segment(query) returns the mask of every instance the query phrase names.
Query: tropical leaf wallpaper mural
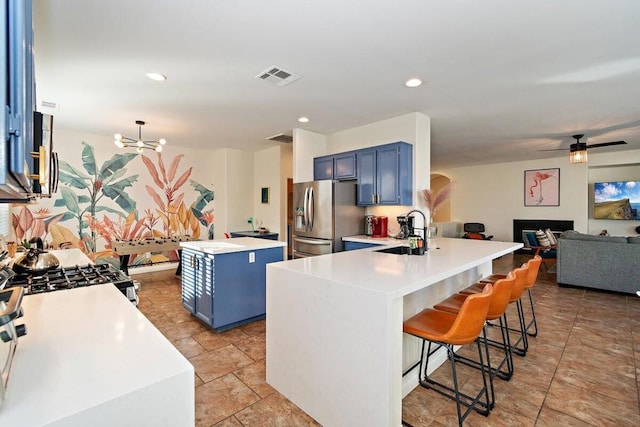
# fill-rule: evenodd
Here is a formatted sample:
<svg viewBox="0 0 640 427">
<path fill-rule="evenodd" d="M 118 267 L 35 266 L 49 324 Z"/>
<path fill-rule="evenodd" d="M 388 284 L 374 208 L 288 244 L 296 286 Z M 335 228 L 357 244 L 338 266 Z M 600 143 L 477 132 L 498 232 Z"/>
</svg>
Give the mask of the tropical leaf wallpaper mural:
<svg viewBox="0 0 640 427">
<path fill-rule="evenodd" d="M 78 247 L 95 262 L 106 262 L 119 266 L 119 257 L 113 253 L 113 244 L 116 240 L 184 236 L 188 235 L 195 239 L 201 238 L 201 228 L 205 230 L 204 238 L 213 238 L 213 211 L 214 191 L 191 179 L 193 167 L 181 169 L 180 165 L 185 155 L 181 154 L 165 161 L 159 152 L 154 159 L 138 153 L 115 154 L 101 164 L 96 157 L 94 147 L 86 142 L 81 142 L 81 158 L 60 160 L 59 189 L 51 209 L 36 205 L 14 205 L 12 212 L 12 226 L 14 235 L 19 242 L 40 236 L 51 248 Z M 129 265 L 134 265 L 177 260 L 176 250 L 165 253 L 146 256 L 131 256 Z M 141 213 L 136 201 L 128 194 L 138 186 L 142 186 L 156 207 L 145 207 Z M 128 168 L 133 165 L 137 171 L 144 170 L 149 173 L 138 174 L 129 173 Z"/>
</svg>

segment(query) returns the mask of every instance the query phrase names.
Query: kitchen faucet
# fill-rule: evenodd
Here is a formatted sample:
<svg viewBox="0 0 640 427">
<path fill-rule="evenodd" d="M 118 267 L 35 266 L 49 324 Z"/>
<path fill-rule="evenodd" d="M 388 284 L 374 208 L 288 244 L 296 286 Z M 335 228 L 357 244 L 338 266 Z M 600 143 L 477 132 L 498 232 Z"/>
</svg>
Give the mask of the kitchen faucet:
<svg viewBox="0 0 640 427">
<path fill-rule="evenodd" d="M 422 211 L 415 209 L 413 210 L 412 210 L 406 214 L 406 217 L 408 217 L 414 213 L 419 213 L 423 218 L 423 238 L 426 242 L 427 234 L 427 223 L 425 214 Z M 413 229 L 409 231 L 413 232 Z"/>
</svg>

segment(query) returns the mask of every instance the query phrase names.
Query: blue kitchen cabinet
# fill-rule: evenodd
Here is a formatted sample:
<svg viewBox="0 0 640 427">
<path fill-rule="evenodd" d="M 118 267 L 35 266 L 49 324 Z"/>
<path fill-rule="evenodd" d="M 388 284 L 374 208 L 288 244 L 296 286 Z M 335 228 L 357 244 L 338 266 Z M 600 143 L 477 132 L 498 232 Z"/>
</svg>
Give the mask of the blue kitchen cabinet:
<svg viewBox="0 0 640 427">
<path fill-rule="evenodd" d="M 356 151 L 348 152 L 314 158 L 314 180 L 342 180 L 355 179 L 357 174 L 356 163 Z"/>
<path fill-rule="evenodd" d="M 314 158 L 314 180 L 333 180 L 333 156 L 323 156 L 321 157 Z"/>
<path fill-rule="evenodd" d="M 380 246 L 379 244 L 367 243 L 359 242 L 345 241 L 344 244 L 344 249 L 345 251 L 356 250 L 373 247 Z"/>
<path fill-rule="evenodd" d="M 355 179 L 357 174 L 356 163 L 356 152 L 348 152 L 334 155 L 334 179 L 337 180 Z"/>
<path fill-rule="evenodd" d="M 413 201 L 412 170 L 412 145 L 404 142 L 397 142 L 363 150 L 357 151 L 357 167 L 358 195 L 357 202 L 359 206 L 388 205 L 412 205 Z"/>
<path fill-rule="evenodd" d="M 205 323 L 211 324 L 213 311 L 212 304 L 212 288 L 206 285 L 210 280 L 213 275 L 213 257 L 209 257 L 204 253 L 187 249 L 182 249 L 182 299 L 183 307 Z"/>
<path fill-rule="evenodd" d="M 266 311 L 266 263 L 283 261 L 283 251 L 281 247 L 219 254 L 211 254 L 189 249 L 183 249 L 182 296 L 183 306 L 200 320 L 217 330 L 224 330 L 264 316 Z"/>
</svg>

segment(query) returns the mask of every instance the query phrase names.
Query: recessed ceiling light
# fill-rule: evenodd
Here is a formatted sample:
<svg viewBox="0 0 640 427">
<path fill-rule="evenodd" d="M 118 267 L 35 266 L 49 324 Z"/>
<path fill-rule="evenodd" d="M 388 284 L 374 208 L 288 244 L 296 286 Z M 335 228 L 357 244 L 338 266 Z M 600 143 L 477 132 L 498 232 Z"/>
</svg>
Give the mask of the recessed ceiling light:
<svg viewBox="0 0 640 427">
<path fill-rule="evenodd" d="M 309 122 L 309 118 L 304 116 L 299 118 L 298 117 L 298 122 L 303 123 L 307 123 Z"/>
<path fill-rule="evenodd" d="M 161 73 L 149 72 L 150 73 L 146 73 L 146 76 L 151 79 L 157 81 L 163 81 L 167 80 L 167 77 Z"/>
<path fill-rule="evenodd" d="M 423 82 L 419 79 L 417 78 L 414 78 L 410 79 L 405 82 L 405 86 L 413 88 L 413 87 L 417 87 L 421 85 L 422 83 Z"/>
</svg>

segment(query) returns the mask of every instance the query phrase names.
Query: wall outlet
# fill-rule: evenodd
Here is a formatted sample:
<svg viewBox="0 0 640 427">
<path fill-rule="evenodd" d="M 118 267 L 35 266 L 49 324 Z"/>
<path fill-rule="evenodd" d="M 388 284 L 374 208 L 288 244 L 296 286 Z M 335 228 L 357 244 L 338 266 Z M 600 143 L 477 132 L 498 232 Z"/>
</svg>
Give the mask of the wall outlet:
<svg viewBox="0 0 640 427">
<path fill-rule="evenodd" d="M 255 252 L 250 252 L 249 255 L 249 263 L 254 263 L 255 261 Z"/>
</svg>

